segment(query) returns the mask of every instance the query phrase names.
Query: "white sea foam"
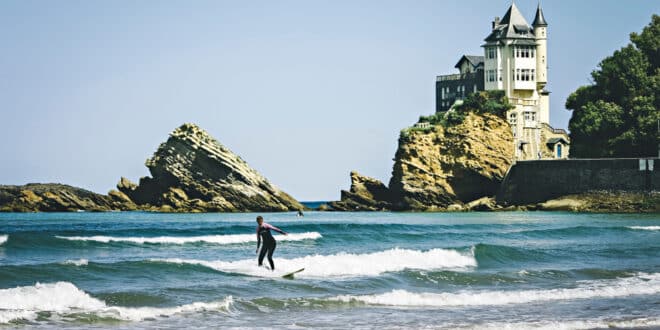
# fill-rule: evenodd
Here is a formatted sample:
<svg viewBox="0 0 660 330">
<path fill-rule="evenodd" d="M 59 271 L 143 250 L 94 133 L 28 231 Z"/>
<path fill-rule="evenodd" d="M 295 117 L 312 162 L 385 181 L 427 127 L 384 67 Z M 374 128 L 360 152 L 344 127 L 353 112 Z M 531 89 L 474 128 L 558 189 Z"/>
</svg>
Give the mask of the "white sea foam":
<svg viewBox="0 0 660 330">
<path fill-rule="evenodd" d="M 477 266 L 476 260 L 472 254 L 462 254 L 454 250 L 436 249 L 422 251 L 396 248 L 379 252 L 364 254 L 341 253 L 332 255 L 311 255 L 299 258 L 287 259 L 275 258 L 276 271 L 272 272 L 265 268 L 257 266 L 254 259 L 234 261 L 213 261 L 178 259 L 157 259 L 152 261 L 200 265 L 224 272 L 237 273 L 255 276 L 272 277 L 278 277 L 287 273 L 304 267 L 305 271 L 296 276 L 303 277 L 342 277 L 375 276 L 387 272 L 394 272 L 409 269 L 431 270 L 438 269 L 463 269 Z"/>
<path fill-rule="evenodd" d="M 490 329 L 511 329 L 522 330 L 526 329 L 543 330 L 567 330 L 590 329 L 604 329 L 611 328 L 622 329 L 631 328 L 635 329 L 642 328 L 653 328 L 660 327 L 660 319 L 654 318 L 636 318 L 638 319 L 622 320 L 594 319 L 565 321 L 550 321 L 546 320 L 533 322 L 492 323 L 481 325 L 474 325 L 464 326 L 452 324 L 446 326 L 447 328 L 462 329 L 479 329 L 483 330 Z"/>
<path fill-rule="evenodd" d="M 656 231 L 660 230 L 660 226 L 631 226 L 627 228 L 638 230 L 645 230 Z"/>
<path fill-rule="evenodd" d="M 128 307 L 108 306 L 102 301 L 91 296 L 71 283 L 67 282 L 58 282 L 21 287 L 0 290 L 0 323 L 6 323 L 21 319 L 32 320 L 36 318 L 38 312 L 49 312 L 62 315 L 78 313 L 92 313 L 104 317 L 110 317 L 122 320 L 137 321 L 186 313 L 191 313 L 201 311 L 221 311 L 228 312 L 232 302 L 232 296 L 220 301 L 205 303 L 200 302 L 179 306 L 166 308 L 144 307 Z"/>
<path fill-rule="evenodd" d="M 582 281 L 574 288 L 551 289 L 545 290 L 499 291 L 466 291 L 455 293 L 414 293 L 403 290 L 394 290 L 390 292 L 381 294 L 356 296 L 344 295 L 331 298 L 330 300 L 346 302 L 359 302 L 374 305 L 397 306 L 436 307 L 498 305 L 519 304 L 550 301 L 603 298 L 613 298 L 637 295 L 648 295 L 660 293 L 660 273 L 648 274 L 641 273 L 633 277 L 608 280 Z"/>
<path fill-rule="evenodd" d="M 62 263 L 63 264 L 67 265 L 84 266 L 88 265 L 88 260 L 86 259 L 79 259 L 77 260 L 67 260 Z"/>
<path fill-rule="evenodd" d="M 8 235 L 0 235 L 0 245 L 4 244 L 8 239 Z"/>
<path fill-rule="evenodd" d="M 125 237 L 103 236 L 56 236 L 57 238 L 75 241 L 91 241 L 104 243 L 117 242 L 127 242 L 139 244 L 176 244 L 199 243 L 199 242 L 206 243 L 223 245 L 256 242 L 256 234 L 235 234 L 233 235 L 219 235 L 197 236 L 184 237 L 172 236 L 146 237 Z M 286 235 L 277 235 L 277 241 L 290 241 L 313 240 L 321 238 L 321 234 L 317 232 L 306 232 L 304 233 L 293 233 Z"/>
</svg>

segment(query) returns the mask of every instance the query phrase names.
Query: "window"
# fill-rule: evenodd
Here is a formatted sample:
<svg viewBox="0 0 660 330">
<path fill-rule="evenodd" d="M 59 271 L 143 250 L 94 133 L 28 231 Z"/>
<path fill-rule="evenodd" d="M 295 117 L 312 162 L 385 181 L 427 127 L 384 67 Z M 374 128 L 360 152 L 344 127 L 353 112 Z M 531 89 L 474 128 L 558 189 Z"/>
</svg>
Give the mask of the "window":
<svg viewBox="0 0 660 330">
<path fill-rule="evenodd" d="M 520 58 L 534 58 L 535 56 L 535 47 L 531 46 L 515 46 L 515 57 Z"/>
<path fill-rule="evenodd" d="M 496 80 L 496 71 L 494 70 L 487 70 L 487 75 L 486 80 L 489 82 L 495 82 Z"/>
<path fill-rule="evenodd" d="M 516 69 L 516 80 L 519 81 L 534 81 L 535 79 L 535 70 L 533 69 Z"/>
<path fill-rule="evenodd" d="M 489 59 L 495 59 L 497 56 L 497 52 L 495 47 L 490 47 L 486 48 L 486 57 Z"/>
</svg>

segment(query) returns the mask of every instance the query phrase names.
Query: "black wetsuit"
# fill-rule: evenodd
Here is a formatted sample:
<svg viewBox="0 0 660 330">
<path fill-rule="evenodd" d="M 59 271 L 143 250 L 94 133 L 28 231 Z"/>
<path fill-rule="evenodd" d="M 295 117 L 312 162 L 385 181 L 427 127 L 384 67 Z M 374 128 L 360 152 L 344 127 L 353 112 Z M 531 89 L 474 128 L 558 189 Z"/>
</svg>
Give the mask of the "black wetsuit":
<svg viewBox="0 0 660 330">
<path fill-rule="evenodd" d="M 270 231 L 272 229 L 282 233 L 282 231 L 266 223 L 261 224 L 263 225 L 257 228 L 258 242 L 259 247 L 259 241 L 263 242 L 260 253 L 259 252 L 258 265 L 261 266 L 264 258 L 267 254 L 268 258 L 268 261 L 271 267 L 271 270 L 274 270 L 274 263 L 272 257 L 274 251 L 276 247 L 276 241 Z"/>
</svg>

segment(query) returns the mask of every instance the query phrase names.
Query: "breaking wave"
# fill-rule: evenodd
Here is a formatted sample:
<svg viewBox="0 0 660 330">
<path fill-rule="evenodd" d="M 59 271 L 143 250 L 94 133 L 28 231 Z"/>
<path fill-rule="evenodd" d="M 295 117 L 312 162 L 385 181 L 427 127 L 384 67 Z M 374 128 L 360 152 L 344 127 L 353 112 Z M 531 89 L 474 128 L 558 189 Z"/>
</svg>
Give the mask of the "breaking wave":
<svg viewBox="0 0 660 330">
<path fill-rule="evenodd" d="M 660 226 L 632 226 L 628 227 L 628 228 L 636 230 L 643 230 L 658 231 L 660 230 Z"/>
<path fill-rule="evenodd" d="M 396 248 L 378 252 L 363 254 L 340 253 L 332 255 L 311 255 L 303 257 L 290 259 L 275 258 L 276 271 L 272 272 L 265 268 L 257 266 L 255 260 L 251 259 L 227 262 L 223 261 L 209 261 L 172 258 L 168 259 L 155 259 L 151 261 L 184 264 L 193 264 L 207 267 L 224 272 L 266 277 L 279 277 L 287 273 L 305 267 L 305 272 L 299 273 L 298 277 L 343 277 L 376 276 L 383 273 L 401 271 L 407 269 L 435 270 L 440 269 L 462 269 L 478 266 L 473 254 L 462 254 L 455 250 L 437 249 L 422 251 Z"/>
<path fill-rule="evenodd" d="M 0 235 L 0 245 L 4 244 L 8 239 L 8 235 Z"/>
<path fill-rule="evenodd" d="M 331 298 L 332 301 L 364 303 L 370 305 L 397 306 L 427 307 L 474 306 L 520 304 L 550 301 L 584 299 L 613 298 L 637 295 L 647 295 L 660 293 L 660 273 L 648 274 L 641 273 L 632 277 L 609 280 L 587 281 L 581 282 L 576 288 L 570 288 L 539 290 L 505 291 L 462 292 L 454 293 L 415 293 L 404 290 L 394 290 L 390 292 L 381 294 L 356 296 L 350 295 L 343 295 Z"/>
<path fill-rule="evenodd" d="M 104 236 L 55 236 L 58 238 L 73 241 L 90 241 L 103 243 L 118 242 L 123 242 L 139 244 L 175 244 L 202 243 L 217 244 L 221 245 L 247 243 L 252 242 L 256 242 L 256 234 L 235 234 L 233 235 L 218 235 L 196 236 L 184 237 L 170 236 L 148 237 L 126 237 Z M 281 235 L 277 237 L 277 241 L 289 241 L 316 240 L 323 236 L 317 232 L 306 232 L 304 233 L 293 233 L 286 235 Z"/>
<path fill-rule="evenodd" d="M 231 296 L 221 301 L 205 303 L 199 302 L 173 307 L 131 307 L 109 306 L 104 302 L 91 296 L 78 288 L 74 284 L 67 282 L 48 283 L 0 290 L 0 324 L 20 320 L 35 320 L 42 311 L 62 315 L 68 315 L 82 313 L 91 313 L 99 316 L 128 321 L 138 321 L 181 314 L 203 311 L 217 311 L 228 312 L 233 300 Z"/>
<path fill-rule="evenodd" d="M 89 262 L 88 261 L 87 259 L 80 259 L 76 260 L 67 260 L 62 263 L 62 264 L 66 265 L 83 266 L 87 266 Z"/>
</svg>

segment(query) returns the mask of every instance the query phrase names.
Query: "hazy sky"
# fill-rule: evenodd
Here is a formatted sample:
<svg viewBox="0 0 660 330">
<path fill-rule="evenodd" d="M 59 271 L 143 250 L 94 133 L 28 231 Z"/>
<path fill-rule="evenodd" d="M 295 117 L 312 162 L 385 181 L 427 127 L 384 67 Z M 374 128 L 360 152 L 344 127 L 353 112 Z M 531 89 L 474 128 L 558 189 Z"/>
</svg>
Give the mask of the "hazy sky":
<svg viewBox="0 0 660 330">
<path fill-rule="evenodd" d="M 351 169 L 388 182 L 400 129 L 413 124 L 420 115 L 433 113 L 435 75 L 454 73 L 454 65 L 462 54 L 483 54 L 481 46 L 494 16 L 503 16 L 511 2 L 487 0 L 371 1 L 45 1 L 0 1 L 0 184 L 24 184 L 30 182 L 62 182 L 106 194 L 123 175 L 134 181 L 149 173 L 144 163 L 173 129 L 185 122 L 196 122 L 274 183 L 300 200 L 338 200 L 340 189 L 348 189 Z M 600 60 L 628 42 L 629 32 L 640 31 L 660 9 L 660 0 L 555 0 L 541 2 L 549 25 L 549 89 L 551 93 L 551 124 L 565 128 L 571 113 L 564 109 L 565 98 L 577 87 L 589 83 L 589 74 Z M 531 24 L 537 0 L 517 0 L 518 6 Z"/>
</svg>

